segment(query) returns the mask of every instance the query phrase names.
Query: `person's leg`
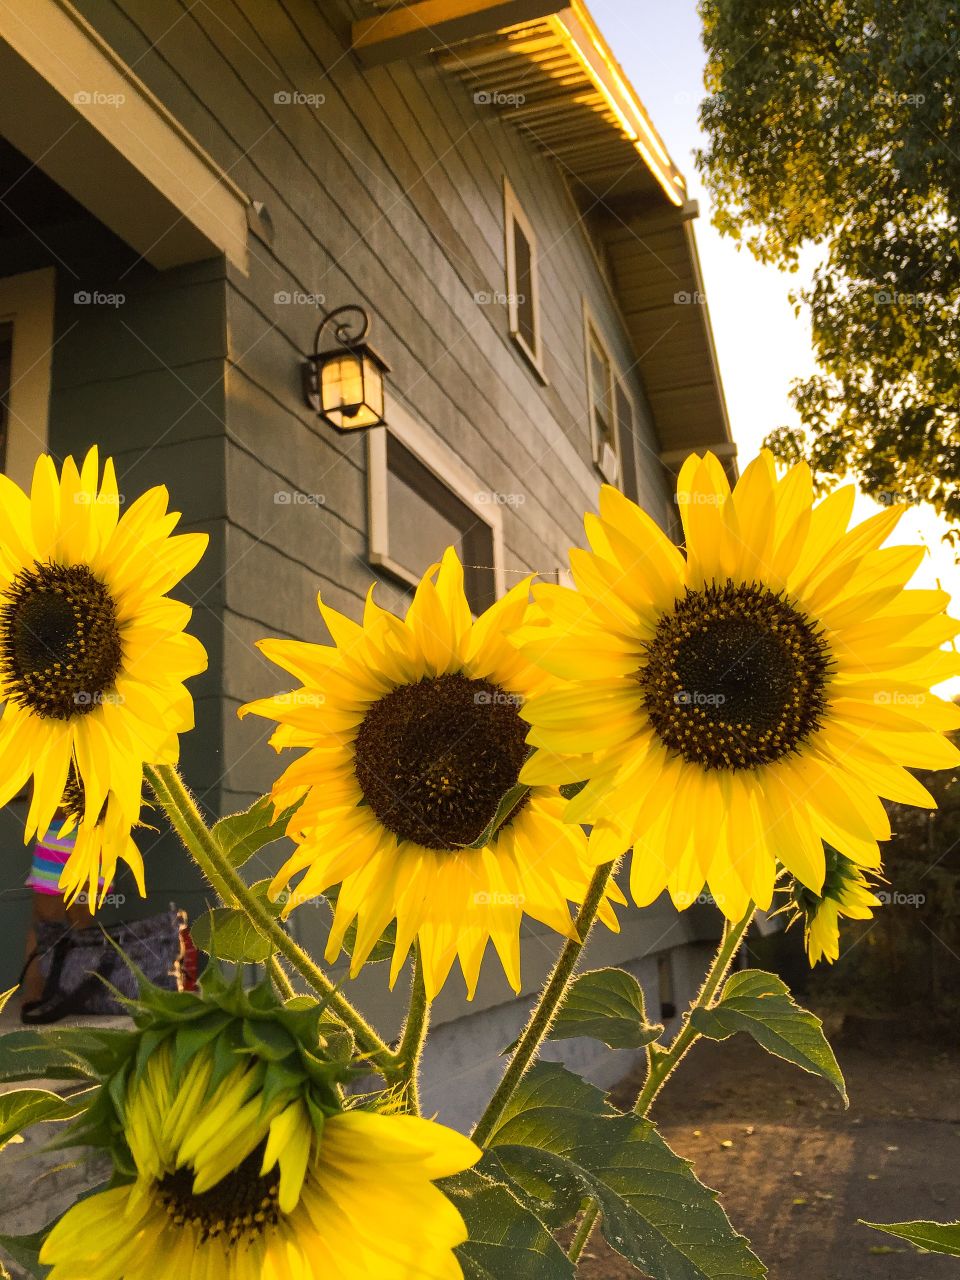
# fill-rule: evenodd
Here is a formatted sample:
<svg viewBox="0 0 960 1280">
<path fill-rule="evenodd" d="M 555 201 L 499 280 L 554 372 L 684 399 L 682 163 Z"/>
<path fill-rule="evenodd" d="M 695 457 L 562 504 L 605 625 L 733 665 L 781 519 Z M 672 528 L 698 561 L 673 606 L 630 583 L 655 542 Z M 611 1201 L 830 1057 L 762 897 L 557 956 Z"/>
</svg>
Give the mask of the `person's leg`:
<svg viewBox="0 0 960 1280">
<path fill-rule="evenodd" d="M 38 958 L 30 959 L 37 947 L 36 923 L 41 922 L 52 922 L 65 921 L 70 917 L 61 896 L 33 891 L 32 916 L 27 935 L 25 961 L 29 961 L 21 987 L 21 999 L 23 1004 L 40 1000 L 43 989 L 43 981 Z"/>
</svg>

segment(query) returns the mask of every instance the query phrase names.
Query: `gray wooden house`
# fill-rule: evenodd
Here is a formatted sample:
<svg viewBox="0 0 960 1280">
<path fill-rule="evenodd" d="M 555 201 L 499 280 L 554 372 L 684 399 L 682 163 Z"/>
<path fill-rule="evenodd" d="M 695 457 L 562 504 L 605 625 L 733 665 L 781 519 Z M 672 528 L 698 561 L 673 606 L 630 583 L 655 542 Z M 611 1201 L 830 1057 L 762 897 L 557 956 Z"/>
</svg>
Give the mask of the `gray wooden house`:
<svg viewBox="0 0 960 1280">
<path fill-rule="evenodd" d="M 696 208 L 651 121 L 582 0 L 204 0 L 2 0 L 0 10 L 0 418 L 3 467 L 24 481 L 39 450 L 76 454 L 95 441 L 115 456 L 126 495 L 166 482 L 188 526 L 209 531 L 211 550 L 185 587 L 211 667 L 195 684 L 199 729 L 184 741 L 184 769 L 212 815 L 247 805 L 278 771 L 263 721 L 236 719 L 240 703 L 277 687 L 277 675 L 252 647 L 265 634 L 324 640 L 315 594 L 356 615 L 372 578 L 382 604 L 402 607 L 411 584 L 450 540 L 462 548 L 477 608 L 529 569 L 559 580 L 604 478 L 618 484 L 672 531 L 672 476 L 690 449 L 709 447 L 735 467 L 693 234 Z M 323 421 L 305 399 L 301 370 L 323 311 L 358 304 L 370 315 L 372 343 L 387 362 L 385 427 L 342 434 Z M 428 1106 L 462 1117 L 524 1013 L 491 961 L 471 1006 L 452 981 L 436 1009 L 441 1022 L 428 1083 Z M 625 913 L 622 935 L 597 940 L 593 961 L 626 963 L 645 979 L 655 1014 L 683 998 L 697 979 L 701 940 L 717 927 L 708 910 L 678 915 L 666 903 Z M 4 813 L 0 903 L 0 988 L 16 978 L 28 905 L 19 811 Z M 121 915 L 155 910 L 169 901 L 202 910 L 200 885 L 171 839 L 144 834 L 151 900 L 128 898 Z M 525 945 L 524 979 L 532 990 L 548 966 L 557 941 L 532 932 Z M 374 1013 L 389 1010 L 385 972 L 373 966 L 353 988 Z M 292 927 L 320 946 L 326 913 L 302 908 Z"/>
</svg>

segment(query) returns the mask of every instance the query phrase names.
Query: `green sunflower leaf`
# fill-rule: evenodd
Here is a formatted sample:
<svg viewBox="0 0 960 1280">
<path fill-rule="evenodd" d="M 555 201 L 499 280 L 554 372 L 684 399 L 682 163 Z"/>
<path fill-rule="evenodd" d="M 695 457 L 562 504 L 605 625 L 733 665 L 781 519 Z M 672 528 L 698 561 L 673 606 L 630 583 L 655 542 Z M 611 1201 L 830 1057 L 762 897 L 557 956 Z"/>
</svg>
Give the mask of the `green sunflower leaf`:
<svg viewBox="0 0 960 1280">
<path fill-rule="evenodd" d="M 263 796 L 248 809 L 223 818 L 214 825 L 212 832 L 223 853 L 235 869 L 243 866 L 250 857 L 261 849 L 284 836 L 289 821 L 299 806 L 299 802 L 283 811 L 274 818 L 274 806 L 269 796 Z"/>
<path fill-rule="evenodd" d="M 911 1221 L 888 1224 L 873 1223 L 860 1220 L 864 1225 L 904 1240 L 927 1252 L 960 1256 L 960 1222 L 948 1223 L 941 1223 L 930 1221 Z"/>
<path fill-rule="evenodd" d="M 115 1029 L 67 1028 L 38 1028 L 15 1031 L 0 1037 L 0 1082 L 43 1079 L 60 1080 L 95 1078 L 109 1074 L 118 1067 L 134 1047 L 134 1037 L 129 1031 Z"/>
<path fill-rule="evenodd" d="M 42 1265 L 39 1260 L 39 1254 L 47 1234 L 47 1229 L 33 1234 L 21 1236 L 0 1235 L 0 1247 L 12 1260 L 16 1264 L 38 1280 L 42 1280 L 50 1274 L 50 1268 Z M 9 1274 L 0 1270 L 0 1275 Z"/>
<path fill-rule="evenodd" d="M 235 963 L 259 963 L 268 959 L 273 951 L 272 943 L 257 930 L 244 912 L 237 909 L 221 907 L 210 910 L 196 920 L 190 929 L 195 946 L 217 958 Z"/>
<path fill-rule="evenodd" d="M 641 1048 L 659 1039 L 665 1028 L 660 1024 L 647 1024 L 643 991 L 637 979 L 622 969 L 606 968 L 584 973 L 574 981 L 564 1005 L 549 1033 L 549 1039 L 559 1040 L 580 1037 L 590 1037 L 601 1041 L 611 1048 Z"/>
<path fill-rule="evenodd" d="M 249 1018 L 244 1020 L 242 1027 L 245 1044 L 262 1059 L 269 1062 L 281 1062 L 297 1053 L 297 1042 L 277 1021 Z"/>
<path fill-rule="evenodd" d="M 466 1280 L 569 1280 L 575 1275 L 573 1265 L 541 1222 L 505 1186 L 475 1171 L 468 1171 L 439 1183 L 440 1187 L 461 1213 L 469 1231 L 469 1240 L 456 1250 Z"/>
<path fill-rule="evenodd" d="M 0 1150 L 12 1138 L 36 1123 L 70 1119 L 85 1111 L 99 1090 L 86 1090 L 68 1097 L 43 1089 L 21 1089 L 0 1095 Z"/>
<path fill-rule="evenodd" d="M 786 984 L 777 976 L 763 971 L 747 969 L 734 974 L 727 980 L 720 999 L 711 1009 L 695 1009 L 690 1018 L 696 1031 L 712 1039 L 723 1040 L 740 1031 L 748 1033 L 768 1052 L 823 1078 L 836 1088 L 847 1105 L 848 1101 L 843 1076 L 834 1054 L 824 1034 L 821 1020 L 795 1003 Z"/>
<path fill-rule="evenodd" d="M 509 1177 L 533 1197 L 545 1202 L 549 1221 L 568 1216 L 576 1194 L 597 1200 L 601 1210 L 601 1230 L 609 1245 L 644 1273 L 664 1280 L 763 1280 L 766 1270 L 728 1220 L 713 1191 L 698 1181 L 688 1162 L 676 1155 L 648 1119 L 612 1110 L 602 1092 L 556 1064 L 540 1062 L 523 1079 L 488 1144 Z"/>
</svg>

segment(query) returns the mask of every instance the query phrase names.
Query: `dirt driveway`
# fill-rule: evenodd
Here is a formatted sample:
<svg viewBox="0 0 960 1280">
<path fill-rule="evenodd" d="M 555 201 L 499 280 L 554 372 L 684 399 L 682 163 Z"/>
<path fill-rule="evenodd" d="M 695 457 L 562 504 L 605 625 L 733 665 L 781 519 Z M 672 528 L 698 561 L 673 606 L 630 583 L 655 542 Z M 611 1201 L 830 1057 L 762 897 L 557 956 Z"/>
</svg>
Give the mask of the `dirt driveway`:
<svg viewBox="0 0 960 1280">
<path fill-rule="evenodd" d="M 922 1254 L 895 1239 L 856 1224 L 859 1217 L 882 1222 L 928 1217 L 943 1221 L 960 1219 L 960 1053 L 928 1046 L 888 1048 L 875 1034 L 869 1042 L 835 1044 L 852 1101 L 848 1112 L 828 1086 L 763 1053 L 745 1036 L 720 1044 L 700 1043 L 667 1088 L 654 1116 L 676 1151 L 693 1161 L 701 1179 L 719 1191 L 728 1214 L 768 1266 L 771 1280 L 960 1280 L 960 1259 Z M 639 1274 L 599 1243 L 581 1271 L 588 1280 L 631 1280 Z M 627 1084 L 614 1097 L 623 1106 L 630 1101 Z"/>
</svg>

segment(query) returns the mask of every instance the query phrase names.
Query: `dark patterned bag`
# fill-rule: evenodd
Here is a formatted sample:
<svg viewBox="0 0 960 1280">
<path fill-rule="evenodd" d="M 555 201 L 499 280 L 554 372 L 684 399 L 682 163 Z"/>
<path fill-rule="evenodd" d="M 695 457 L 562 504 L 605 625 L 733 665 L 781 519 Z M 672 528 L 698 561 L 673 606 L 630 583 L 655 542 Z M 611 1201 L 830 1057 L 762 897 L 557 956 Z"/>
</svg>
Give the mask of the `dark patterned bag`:
<svg viewBox="0 0 960 1280">
<path fill-rule="evenodd" d="M 35 953 L 45 984 L 40 1000 L 24 1005 L 21 1016 L 23 1023 L 47 1023 L 79 1015 L 120 1015 L 126 1012 L 107 983 L 129 998 L 137 995 L 137 979 L 126 958 L 157 986 L 177 990 L 177 963 L 180 958 L 182 915 L 174 909 L 139 921 L 104 927 L 97 924 L 77 929 L 63 922 L 36 922 L 37 947 Z"/>
</svg>

